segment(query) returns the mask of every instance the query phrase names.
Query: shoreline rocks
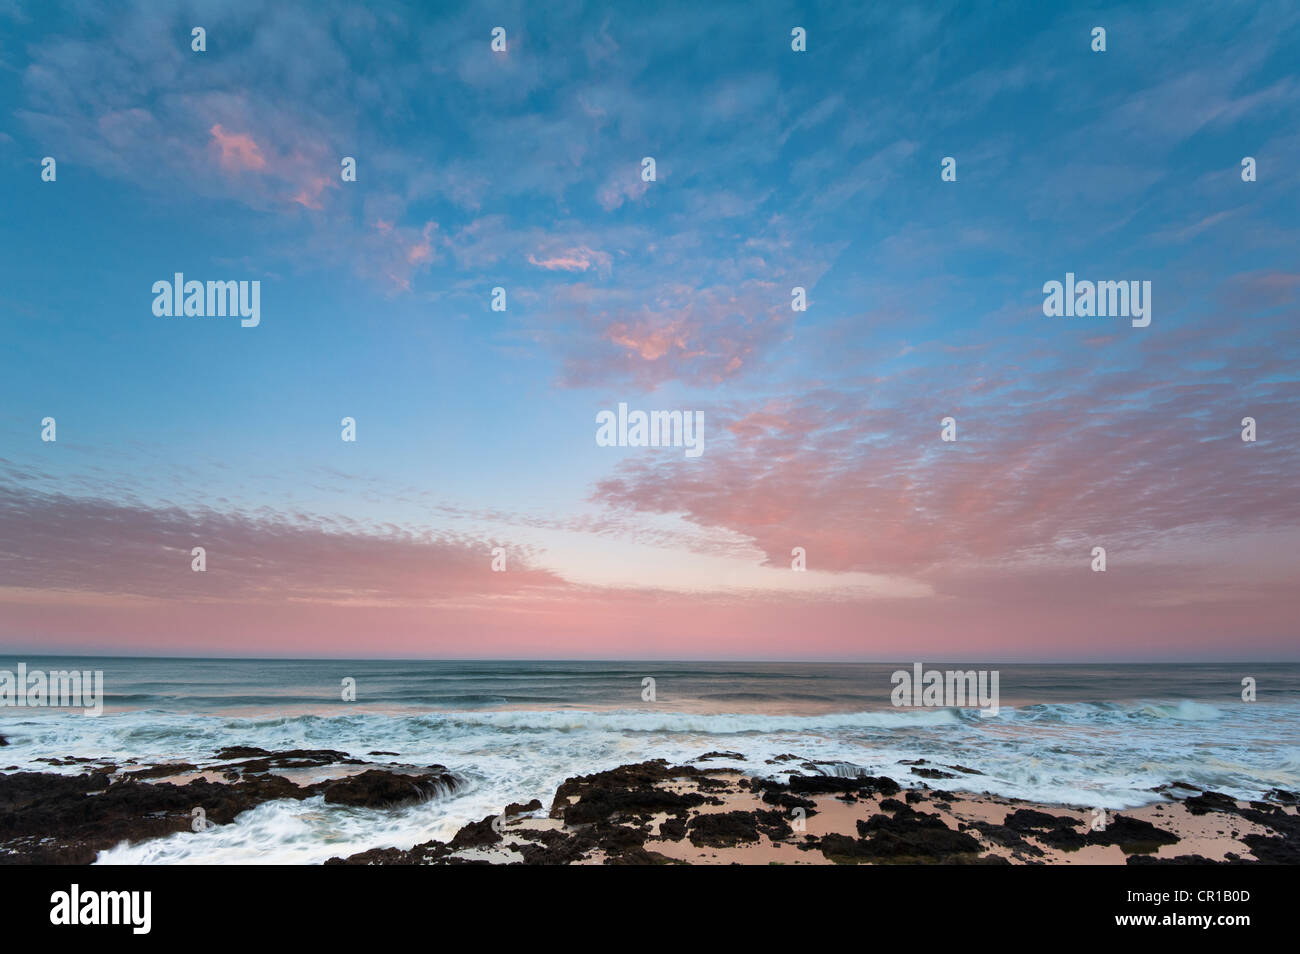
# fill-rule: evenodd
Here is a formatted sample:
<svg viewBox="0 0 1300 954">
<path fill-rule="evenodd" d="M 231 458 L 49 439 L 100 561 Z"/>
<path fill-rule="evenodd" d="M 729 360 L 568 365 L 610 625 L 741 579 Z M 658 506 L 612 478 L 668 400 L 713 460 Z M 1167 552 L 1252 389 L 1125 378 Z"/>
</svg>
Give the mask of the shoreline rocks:
<svg viewBox="0 0 1300 954">
<path fill-rule="evenodd" d="M 327 861 L 331 864 L 575 864 L 802 863 L 871 864 L 1047 864 L 1072 859 L 1079 851 L 1104 852 L 1105 864 L 1201 864 L 1288 863 L 1300 841 L 1300 817 L 1277 803 L 1241 805 L 1224 795 L 1187 789 L 1190 806 L 1177 799 L 1163 804 L 1191 819 L 1204 804 L 1267 827 L 1264 832 L 1241 835 L 1256 857 L 1228 850 L 1220 860 L 1187 850 L 1170 858 L 1156 853 L 1185 841 L 1178 833 L 1127 813 L 1114 813 L 1101 831 L 1090 828 L 1087 808 L 1059 809 L 1055 812 L 1014 799 L 930 789 L 925 786 L 905 789 L 889 777 L 793 773 L 787 780 L 747 778 L 734 769 L 673 766 L 657 759 L 565 780 L 557 789 L 546 818 L 526 818 L 517 810 L 541 804 L 511 805 L 500 818 L 491 816 L 463 827 L 449 842 L 429 841 L 408 850 L 377 849 Z M 838 830 L 806 831 L 807 819 L 827 811 L 854 818 Z M 709 762 L 720 754 L 708 752 L 695 762 Z"/>
<path fill-rule="evenodd" d="M 79 775 L 32 772 L 0 773 L 0 864 L 91 864 L 102 851 L 125 842 L 134 843 L 195 829 L 195 824 L 226 825 L 241 813 L 269 801 L 323 796 L 326 803 L 381 810 L 452 793 L 464 783 L 443 766 L 371 769 L 354 775 L 302 785 L 272 771 L 275 767 L 296 768 L 334 764 L 357 765 L 366 763 L 329 750 L 275 753 L 236 747 L 217 752 L 218 761 L 235 753 L 252 756 L 248 761 L 199 770 L 189 762 L 155 766 L 119 773 L 94 769 Z M 185 784 L 157 780 L 197 772 L 224 772 L 227 782 L 194 777 Z"/>
<path fill-rule="evenodd" d="M 712 767 L 709 761 L 737 761 L 732 753 L 710 752 L 687 766 L 652 760 L 567 779 L 557 787 L 548 807 L 537 797 L 463 826 L 447 841 L 430 840 L 406 849 L 383 847 L 327 860 L 327 864 L 917 864 L 1048 864 L 1066 861 L 1109 864 L 1300 864 L 1300 816 L 1295 793 L 1276 789 L 1249 803 L 1180 783 L 1167 787 L 1163 802 L 1111 815 L 1095 830 L 1084 807 L 1034 805 L 1017 799 L 933 789 L 920 781 L 907 788 L 888 776 L 830 774 L 792 755 L 783 778 L 747 777 L 737 767 Z M 298 749 L 274 752 L 246 745 L 221 748 L 210 762 L 121 767 L 90 759 L 46 759 L 50 765 L 82 767 L 81 775 L 15 771 L 0 775 L 0 864 L 89 864 L 105 849 L 193 830 L 197 808 L 208 825 L 228 825 L 241 813 L 271 800 L 321 797 L 325 805 L 381 811 L 456 793 L 465 782 L 444 766 L 375 765 L 336 750 Z M 336 766 L 349 770 L 340 777 L 302 784 L 283 774 Z"/>
</svg>

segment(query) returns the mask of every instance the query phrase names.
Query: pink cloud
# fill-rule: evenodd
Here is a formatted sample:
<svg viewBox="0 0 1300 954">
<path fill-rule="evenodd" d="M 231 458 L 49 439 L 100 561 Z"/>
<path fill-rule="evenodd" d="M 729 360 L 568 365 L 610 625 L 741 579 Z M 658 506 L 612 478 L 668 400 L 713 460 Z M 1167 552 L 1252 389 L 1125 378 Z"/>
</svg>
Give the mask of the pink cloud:
<svg viewBox="0 0 1300 954">
<path fill-rule="evenodd" d="M 432 261 L 434 256 L 431 238 L 433 231 L 437 229 L 437 222 L 427 222 L 422 231 L 420 241 L 413 244 L 407 249 L 406 258 L 408 263 L 412 265 L 424 264 Z"/>
<path fill-rule="evenodd" d="M 652 389 L 672 379 L 693 384 L 717 384 L 758 366 L 789 334 L 794 320 L 788 304 L 767 282 L 747 281 L 735 286 L 692 288 L 685 286 L 661 288 L 652 303 L 634 308 L 620 306 L 630 296 L 579 286 L 564 296 L 583 332 L 575 336 L 571 328 L 557 344 L 565 349 L 563 384 L 581 388 L 616 381 Z"/>
<path fill-rule="evenodd" d="M 209 130 L 213 143 L 220 151 L 219 162 L 222 168 L 232 172 L 241 170 L 258 171 L 265 169 L 267 164 L 259 146 L 250 135 L 242 133 L 227 133 L 221 124 L 215 124 Z"/>
<path fill-rule="evenodd" d="M 640 165 L 630 173 L 613 178 L 598 190 L 597 200 L 606 211 L 613 211 L 620 207 L 627 201 L 639 199 L 645 195 L 650 185 L 640 178 Z"/>
<path fill-rule="evenodd" d="M 560 251 L 539 259 L 535 254 L 529 253 L 528 260 L 531 264 L 549 270 L 558 270 L 576 272 L 585 272 L 592 268 L 608 269 L 612 263 L 611 256 L 607 253 L 594 250 L 586 246 L 577 247 Z"/>
<path fill-rule="evenodd" d="M 313 210 L 319 210 L 323 207 L 320 198 L 324 189 L 333 185 L 333 180 L 325 176 L 309 176 L 307 181 L 300 191 L 292 197 L 291 201 Z"/>
</svg>

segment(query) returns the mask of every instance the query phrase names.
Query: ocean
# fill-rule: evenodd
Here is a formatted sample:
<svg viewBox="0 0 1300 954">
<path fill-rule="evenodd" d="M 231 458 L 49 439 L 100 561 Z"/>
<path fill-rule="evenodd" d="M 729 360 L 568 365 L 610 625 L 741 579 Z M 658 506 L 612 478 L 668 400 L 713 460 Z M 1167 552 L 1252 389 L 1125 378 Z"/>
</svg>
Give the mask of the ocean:
<svg viewBox="0 0 1300 954">
<path fill-rule="evenodd" d="M 972 708 L 899 708 L 891 705 L 892 673 L 913 663 L 402 661 L 0 657 L 0 670 L 103 670 L 105 712 L 96 718 L 66 709 L 0 707 L 0 769 L 78 772 L 40 759 L 78 757 L 141 765 L 172 761 L 210 764 L 222 746 L 339 749 L 377 764 L 444 764 L 467 783 L 452 796 L 386 811 L 324 805 L 322 798 L 267 803 L 212 831 L 181 834 L 103 852 L 99 863 L 315 863 L 375 847 L 402 847 L 451 836 L 463 825 L 537 797 L 546 806 L 563 779 L 654 758 L 685 763 L 713 750 L 745 757 L 710 760 L 755 774 L 782 776 L 798 763 L 768 761 L 790 753 L 826 772 L 885 774 L 905 785 L 921 782 L 902 761 L 918 760 L 982 772 L 927 782 L 931 787 L 998 794 L 1041 802 L 1121 809 L 1155 801 L 1154 787 L 1177 780 L 1243 798 L 1256 798 L 1272 788 L 1300 789 L 1300 664 L 1003 665 L 926 662 L 927 668 L 999 671 L 999 712 L 989 719 Z M 1244 677 L 1256 679 L 1257 700 L 1242 701 Z M 356 702 L 342 700 L 344 679 L 355 680 Z"/>
</svg>

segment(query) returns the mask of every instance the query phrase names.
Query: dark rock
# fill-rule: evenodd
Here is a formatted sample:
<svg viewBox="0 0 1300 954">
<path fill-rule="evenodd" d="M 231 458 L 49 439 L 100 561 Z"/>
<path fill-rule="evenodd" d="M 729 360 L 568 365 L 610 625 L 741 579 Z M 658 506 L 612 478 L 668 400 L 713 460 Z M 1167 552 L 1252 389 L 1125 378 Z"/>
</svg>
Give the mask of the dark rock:
<svg viewBox="0 0 1300 954">
<path fill-rule="evenodd" d="M 450 793 L 459 787 L 459 779 L 440 766 L 434 766 L 430 772 L 414 775 L 374 769 L 321 784 L 325 803 L 370 808 L 382 808 L 422 801 Z"/>
<path fill-rule="evenodd" d="M 773 841 L 781 841 L 794 835 L 794 829 L 790 824 L 786 815 L 781 812 L 773 810 L 759 810 L 754 813 L 757 830 Z"/>
<path fill-rule="evenodd" d="M 152 783 L 129 778 L 112 782 L 106 773 L 90 773 L 76 776 L 23 772 L 0 776 L 0 864 L 90 864 L 101 851 L 125 841 L 136 842 L 192 829 L 193 809 L 202 808 L 209 823 L 228 824 L 238 814 L 270 799 L 309 797 L 313 792 L 278 776 L 265 776 L 231 785 L 198 779 L 182 786 L 171 783 Z"/>
<path fill-rule="evenodd" d="M 949 779 L 959 777 L 953 773 L 931 768 L 915 767 L 910 771 L 917 776 L 930 779 Z"/>
<path fill-rule="evenodd" d="M 906 810 L 891 817 L 879 813 L 856 823 L 860 837 L 856 839 L 837 834 L 824 836 L 817 845 L 827 858 L 837 863 L 954 863 L 974 861 L 984 849 L 976 839 L 966 833 L 952 830 L 936 815 Z"/>
<path fill-rule="evenodd" d="M 817 813 L 815 800 L 794 796 L 788 792 L 764 791 L 762 799 L 765 803 L 774 805 L 789 810 L 797 808 L 803 809 L 805 817 L 809 817 Z"/>
<path fill-rule="evenodd" d="M 1008 828 L 1021 833 L 1034 831 L 1040 829 L 1071 828 L 1077 827 L 1079 820 L 1069 816 L 1056 816 L 1033 809 L 1019 809 L 1005 816 L 1004 823 Z"/>
<path fill-rule="evenodd" d="M 512 803 L 506 806 L 504 813 L 507 817 L 512 817 L 535 811 L 541 810 L 543 806 L 540 800 L 536 799 L 532 799 L 527 803 L 522 804 L 518 803 Z"/>
<path fill-rule="evenodd" d="M 1192 815 L 1202 815 L 1212 812 L 1237 812 L 1237 805 L 1235 800 L 1223 794 L 1204 790 L 1201 795 L 1189 797 L 1183 800 L 1185 806 Z"/>
<path fill-rule="evenodd" d="M 565 865 L 584 860 L 595 845 L 594 839 L 580 835 L 576 836 L 554 830 L 520 830 L 518 836 L 536 844 L 525 843 L 515 845 L 513 849 L 522 855 L 526 865 Z"/>
<path fill-rule="evenodd" d="M 656 852 L 649 851 L 642 847 L 606 857 L 604 861 L 605 865 L 641 865 L 682 864 L 686 863 L 668 857 Z"/>
<path fill-rule="evenodd" d="M 670 767 L 664 760 L 653 760 L 599 773 L 567 779 L 558 789 L 550 810 L 550 816 L 562 818 L 567 825 L 591 824 L 600 821 L 627 818 L 648 821 L 651 816 L 661 813 L 677 814 L 706 803 L 706 797 L 695 792 L 679 793 L 656 787 L 660 783 L 683 777 L 698 778 L 705 773 L 689 766 Z M 720 799 L 712 798 L 713 803 L 721 804 Z"/>
<path fill-rule="evenodd" d="M 159 765 L 148 768 L 127 773 L 128 777 L 142 780 L 147 779 L 168 777 L 185 773 L 194 772 L 198 770 L 194 764 L 188 763 L 176 763 Z"/>
<path fill-rule="evenodd" d="M 1042 842 L 1050 847 L 1068 851 L 1075 851 L 1085 847 L 1088 843 L 1086 836 L 1074 828 L 1062 827 L 1048 829 L 1044 831 L 1035 833 Z"/>
<path fill-rule="evenodd" d="M 732 847 L 743 842 L 754 842 L 760 840 L 756 822 L 755 813 L 744 811 L 729 811 L 729 812 L 698 814 L 691 819 L 688 828 L 688 839 L 698 847 Z"/>
<path fill-rule="evenodd" d="M 405 850 L 393 848 L 378 848 L 355 854 L 345 858 L 334 857 L 326 861 L 326 865 L 417 865 L 438 863 L 450 853 L 451 848 L 443 842 L 430 841 Z"/>
<path fill-rule="evenodd" d="M 123 842 L 133 843 L 193 829 L 196 808 L 213 825 L 229 824 L 239 814 L 273 799 L 305 799 L 319 794 L 332 803 L 376 805 L 420 797 L 424 790 L 455 784 L 455 778 L 440 771 L 408 777 L 379 771 L 302 787 L 276 774 L 228 774 L 234 784 L 198 778 L 185 785 L 143 780 L 196 769 L 192 764 L 174 764 L 136 770 L 115 781 L 107 771 L 93 771 L 79 775 L 22 772 L 0 775 L 0 864 L 89 864 L 102 851 Z M 263 750 L 234 747 L 222 750 L 225 754 Z M 280 755 L 299 757 L 303 750 Z"/>
<path fill-rule="evenodd" d="M 839 793 L 896 795 L 902 789 L 897 783 L 888 777 L 819 775 L 791 775 L 788 785 L 789 791 L 800 794 L 832 794 Z"/>
<path fill-rule="evenodd" d="M 1176 834 L 1157 827 L 1149 822 L 1116 814 L 1109 822 L 1103 831 L 1089 830 L 1086 835 L 1087 843 L 1091 845 L 1118 845 L 1125 854 L 1150 854 L 1163 845 L 1176 844 L 1180 839 Z"/>
<path fill-rule="evenodd" d="M 493 823 L 497 816 L 489 815 L 479 821 L 467 824 L 458 831 L 449 844 L 450 850 L 455 851 L 471 848 L 482 848 L 497 844 L 503 841 L 503 837 L 496 829 Z"/>
<path fill-rule="evenodd" d="M 1193 791 L 1197 791 L 1200 787 L 1181 781 L 1176 781 L 1159 785 L 1152 788 L 1151 791 L 1163 793 L 1178 789 Z"/>
<path fill-rule="evenodd" d="M 659 825 L 659 835 L 663 840 L 679 841 L 686 836 L 687 826 L 687 817 L 683 814 L 664 819 Z"/>
<path fill-rule="evenodd" d="M 1167 858 L 1157 857 L 1147 854 L 1134 854 L 1126 857 L 1126 864 L 1131 865 L 1218 865 L 1240 863 L 1240 861 L 1227 860 L 1223 861 L 1212 860 L 1199 855 L 1183 855 Z"/>
<path fill-rule="evenodd" d="M 697 788 L 703 792 L 714 793 L 729 792 L 733 791 L 732 785 L 727 780 L 702 777 L 696 780 Z"/>
<path fill-rule="evenodd" d="M 981 853 L 983 849 L 977 840 L 968 834 L 950 829 L 938 815 L 919 812 L 906 807 L 892 817 L 877 813 L 864 822 L 858 821 L 858 832 L 861 837 L 870 841 L 868 852 L 882 858 L 897 860 L 907 859 L 926 860 L 950 859 L 953 855 Z"/>
<path fill-rule="evenodd" d="M 224 760 L 271 756 L 271 752 L 261 748 L 249 746 L 232 746 L 219 749 L 213 758 L 220 760 Z"/>
<path fill-rule="evenodd" d="M 983 821 L 972 822 L 970 827 L 978 831 L 994 844 L 1009 848 L 1018 853 L 1029 856 L 1040 857 L 1044 855 L 1043 850 L 1036 845 L 1026 840 L 1018 833 L 1007 826 Z"/>
<path fill-rule="evenodd" d="M 315 767 L 334 764 L 365 764 L 360 760 L 351 758 L 347 753 L 335 750 L 306 750 L 298 749 L 279 752 L 268 752 L 250 747 L 237 746 L 224 749 L 217 753 L 217 759 L 236 758 L 246 759 L 215 767 L 219 769 L 236 769 L 243 773 L 265 773 L 275 769 L 291 769 Z M 229 753 L 251 752 L 255 754 L 251 757 Z"/>
</svg>

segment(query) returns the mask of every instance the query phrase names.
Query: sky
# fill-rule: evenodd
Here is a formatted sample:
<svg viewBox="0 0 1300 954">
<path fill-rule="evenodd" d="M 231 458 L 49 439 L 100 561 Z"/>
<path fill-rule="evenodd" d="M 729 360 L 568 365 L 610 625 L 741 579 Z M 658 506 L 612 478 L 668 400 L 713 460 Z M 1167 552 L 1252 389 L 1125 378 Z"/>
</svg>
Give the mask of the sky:
<svg viewBox="0 0 1300 954">
<path fill-rule="evenodd" d="M 1300 7 L 1293 3 L 996 4 L 490 3 L 439 9 L 423 3 L 0 3 L 0 651 L 185 655 L 504 658 L 1154 660 L 1299 659 L 1300 77 Z M 180 272 L 189 280 L 260 282 L 260 321 L 155 315 L 153 285 Z M 1044 283 L 1078 280 L 1150 282 L 1150 321 L 1044 315 Z M 600 446 L 596 415 L 618 407 L 702 414 L 704 448 Z"/>
</svg>

